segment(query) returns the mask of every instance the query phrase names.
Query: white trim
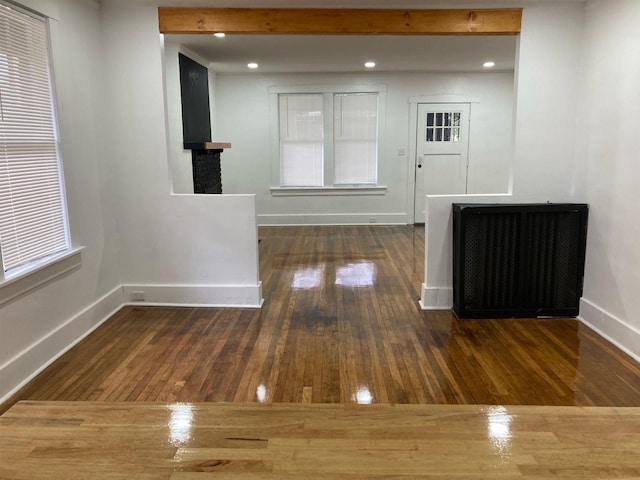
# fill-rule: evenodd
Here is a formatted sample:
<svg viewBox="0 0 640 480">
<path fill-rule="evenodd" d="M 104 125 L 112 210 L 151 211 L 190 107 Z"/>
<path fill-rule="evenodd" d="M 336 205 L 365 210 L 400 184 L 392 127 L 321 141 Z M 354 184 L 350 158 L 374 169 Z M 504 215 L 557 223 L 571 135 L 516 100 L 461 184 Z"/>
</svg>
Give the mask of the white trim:
<svg viewBox="0 0 640 480">
<path fill-rule="evenodd" d="M 101 9 L 101 5 L 100 0 L 81 0 L 83 1 L 89 5 L 97 9 Z"/>
<path fill-rule="evenodd" d="M 0 367 L 0 404 L 6 401 L 20 389 L 56 360 L 115 314 L 122 306 L 122 288 L 118 286 L 97 300 L 64 323 L 35 342 L 30 346 L 15 356 Z M 42 362 L 43 358 L 48 360 Z"/>
<path fill-rule="evenodd" d="M 128 305 L 197 306 L 235 308 L 260 308 L 263 303 L 261 281 L 254 285 L 161 285 L 139 284 L 122 284 L 124 302 Z M 134 292 L 143 292 L 144 300 L 134 300 Z"/>
<path fill-rule="evenodd" d="M 353 187 L 271 187 L 271 192 L 272 196 L 337 196 L 368 195 L 386 195 L 387 191 L 387 186 L 355 186 Z"/>
<path fill-rule="evenodd" d="M 409 97 L 409 104 L 416 103 L 414 104 L 423 103 L 469 103 L 471 104 L 476 103 L 480 103 L 480 98 L 478 97 L 465 95 L 445 94 L 438 94 L 434 95 L 427 95 L 415 96 Z"/>
<path fill-rule="evenodd" d="M 132 300 L 123 303 L 123 306 L 152 307 L 176 307 L 199 308 L 237 308 L 258 309 L 262 308 L 264 301 L 262 298 L 259 305 L 249 304 L 223 304 L 201 303 L 194 303 L 189 301 L 185 302 L 164 302 L 166 301 L 159 302 L 137 301 Z"/>
<path fill-rule="evenodd" d="M 430 287 L 423 283 L 422 282 L 421 297 L 419 304 L 422 310 L 451 310 L 453 303 L 453 287 Z"/>
<path fill-rule="evenodd" d="M 258 226 L 281 226 L 304 225 L 407 225 L 408 218 L 406 213 L 380 213 L 342 214 L 335 213 L 331 214 L 266 214 L 258 215 Z M 373 218 L 375 221 L 369 221 Z"/>
<path fill-rule="evenodd" d="M 268 91 L 271 94 L 283 94 L 314 93 L 323 94 L 328 93 L 332 94 L 339 93 L 387 93 L 387 85 L 382 84 L 372 85 L 334 85 L 330 84 L 324 85 L 318 85 L 271 86 Z"/>
<path fill-rule="evenodd" d="M 0 305 L 5 303 L 67 273 L 81 265 L 81 253 L 85 247 L 79 247 L 71 250 L 30 264 L 28 269 L 20 270 L 0 280 Z"/>
<path fill-rule="evenodd" d="M 6 401 L 20 389 L 34 378 L 52 363 L 110 318 L 125 305 L 152 306 L 174 306 L 240 308 L 260 308 L 264 301 L 262 297 L 262 285 L 260 281 L 257 285 L 228 285 L 224 286 L 194 285 L 119 285 L 53 330 L 0 366 L 0 404 Z M 146 301 L 132 301 L 132 291 L 144 291 Z M 49 359 L 43 362 L 42 358 Z"/>
<path fill-rule="evenodd" d="M 411 217 L 411 223 L 415 224 L 415 192 L 416 184 L 417 136 L 417 118 L 418 102 L 410 102 L 409 107 L 408 155 L 407 158 L 407 200 L 406 210 Z"/>
<path fill-rule="evenodd" d="M 56 20 L 60 20 L 59 6 L 50 0 L 0 0 L 0 2 L 8 5 L 12 4 L 27 11 L 24 13 L 35 13 L 41 17 L 45 17 Z"/>
<path fill-rule="evenodd" d="M 270 155 L 269 158 L 271 169 L 271 180 L 270 185 L 275 186 L 280 184 L 280 179 L 281 175 L 280 170 L 280 149 L 279 126 L 279 98 L 277 94 L 269 94 L 269 139 L 270 147 L 269 151 Z"/>
<path fill-rule="evenodd" d="M 323 109 L 324 115 L 323 134 L 323 186 L 334 186 L 335 156 L 335 136 L 334 127 L 335 115 L 334 111 L 335 105 L 333 92 L 323 92 Z M 281 185 L 279 183 L 272 185 Z"/>
<path fill-rule="evenodd" d="M 580 313 L 578 320 L 596 332 L 596 333 L 609 341 L 636 360 L 640 362 L 640 330 L 621 319 L 592 302 L 582 297 L 580 303 Z"/>
</svg>

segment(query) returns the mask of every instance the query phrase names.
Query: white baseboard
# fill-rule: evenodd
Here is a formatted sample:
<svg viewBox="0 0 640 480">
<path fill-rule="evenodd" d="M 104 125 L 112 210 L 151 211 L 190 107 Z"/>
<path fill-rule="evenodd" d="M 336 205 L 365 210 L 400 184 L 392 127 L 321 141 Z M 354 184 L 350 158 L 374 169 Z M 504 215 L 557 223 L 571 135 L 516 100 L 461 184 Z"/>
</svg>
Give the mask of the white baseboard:
<svg viewBox="0 0 640 480">
<path fill-rule="evenodd" d="M 419 304 L 422 310 L 448 310 L 452 308 L 453 302 L 453 288 L 449 287 L 429 287 L 424 283 L 422 283 L 421 298 Z"/>
<path fill-rule="evenodd" d="M 202 306 L 213 307 L 260 308 L 263 302 L 261 282 L 253 286 L 236 285 L 226 286 L 155 285 L 122 285 L 115 288 L 5 363 L 0 366 L 0 404 L 6 401 L 21 388 L 52 363 L 112 316 L 125 305 Z M 133 292 L 143 292 L 146 301 L 133 301 Z"/>
<path fill-rule="evenodd" d="M 260 308 L 263 302 L 262 293 L 262 285 L 259 281 L 256 285 L 142 285 L 130 284 L 122 286 L 125 303 L 129 305 L 141 305 L 186 306 L 253 308 Z"/>
<path fill-rule="evenodd" d="M 117 312 L 123 306 L 122 288 L 118 286 L 97 300 L 54 330 L 41 338 L 0 367 L 0 404 L 6 401 L 21 388 L 52 363 Z"/>
<path fill-rule="evenodd" d="M 636 327 L 629 325 L 629 324 L 586 299 L 582 298 L 580 304 L 580 311 L 579 320 L 600 335 L 634 358 L 635 360 L 640 361 L 640 330 Z"/>
<path fill-rule="evenodd" d="M 409 223 L 414 223 L 408 221 L 408 217 L 406 213 L 370 213 L 368 214 L 267 214 L 258 215 L 258 225 L 265 226 L 311 225 L 373 225 L 377 224 L 386 225 L 405 225 Z"/>
</svg>

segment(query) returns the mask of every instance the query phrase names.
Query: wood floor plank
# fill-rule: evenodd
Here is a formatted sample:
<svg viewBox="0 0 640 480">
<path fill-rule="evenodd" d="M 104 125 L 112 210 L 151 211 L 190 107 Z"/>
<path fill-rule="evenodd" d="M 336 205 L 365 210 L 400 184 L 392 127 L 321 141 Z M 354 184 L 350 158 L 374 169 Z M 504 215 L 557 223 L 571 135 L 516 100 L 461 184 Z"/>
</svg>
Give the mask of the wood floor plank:
<svg viewBox="0 0 640 480">
<path fill-rule="evenodd" d="M 260 269 L 265 301 L 262 309 L 187 308 L 127 306 L 51 365 L 0 408 L 0 413 L 20 399 L 186 402 L 219 402 L 408 403 L 640 406 L 640 364 L 575 319 L 507 319 L 459 320 L 449 311 L 421 311 L 418 304 L 424 268 L 424 226 L 378 226 L 352 226 L 260 227 Z"/>
<path fill-rule="evenodd" d="M 47 402 L 25 401 L 17 403 L 0 417 L 0 479 L 89 478 L 96 480 L 121 478 L 166 479 L 248 478 L 257 479 L 289 478 L 482 479 L 626 479 L 640 477 L 640 407 L 489 406 L 471 405 L 433 405 L 271 404 L 104 402 Z"/>
</svg>

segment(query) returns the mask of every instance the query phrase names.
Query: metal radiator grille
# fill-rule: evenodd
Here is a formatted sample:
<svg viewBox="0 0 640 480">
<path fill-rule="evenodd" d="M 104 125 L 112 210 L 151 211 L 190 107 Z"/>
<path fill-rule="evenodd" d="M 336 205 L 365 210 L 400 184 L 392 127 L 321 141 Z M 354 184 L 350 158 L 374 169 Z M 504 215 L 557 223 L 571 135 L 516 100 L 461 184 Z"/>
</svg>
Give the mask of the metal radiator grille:
<svg viewBox="0 0 640 480">
<path fill-rule="evenodd" d="M 517 302 L 518 293 L 516 276 L 518 269 L 520 234 L 520 214 L 486 215 L 481 213 L 467 216 L 464 238 L 465 246 L 464 279 L 464 303 L 467 308 L 477 309 L 490 308 L 512 308 Z"/>
<path fill-rule="evenodd" d="M 526 228 L 526 257 L 525 270 L 529 276 L 527 283 L 529 287 L 523 294 L 523 305 L 527 307 L 550 308 L 556 307 L 561 308 L 571 307 L 575 303 L 578 281 L 578 258 L 576 254 L 579 250 L 580 232 L 580 212 L 549 212 L 547 213 L 529 213 Z"/>
<path fill-rule="evenodd" d="M 461 318 L 555 315 L 577 315 L 579 299 L 581 295 L 586 243 L 587 206 L 582 204 L 454 205 L 454 310 Z"/>
</svg>

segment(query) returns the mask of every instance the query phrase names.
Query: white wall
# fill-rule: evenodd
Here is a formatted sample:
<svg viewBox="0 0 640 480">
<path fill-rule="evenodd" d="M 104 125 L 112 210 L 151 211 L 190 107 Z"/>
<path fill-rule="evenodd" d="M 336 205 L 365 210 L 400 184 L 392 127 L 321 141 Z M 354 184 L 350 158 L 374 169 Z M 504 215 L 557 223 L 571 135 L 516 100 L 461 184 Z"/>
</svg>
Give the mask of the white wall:
<svg viewBox="0 0 640 480">
<path fill-rule="evenodd" d="M 111 166 L 103 163 L 98 146 L 103 135 L 97 120 L 103 108 L 101 52 L 99 10 L 89 3 L 76 0 L 56 0 L 47 2 L 47 10 L 57 18 L 51 21 L 52 50 L 62 156 L 65 178 L 71 237 L 74 246 L 85 246 L 80 267 L 55 280 L 0 305 L 0 400 L 80 337 L 96 326 L 122 304 L 120 281 L 118 241 L 114 207 L 111 201 L 116 185 L 109 174 Z"/>
<path fill-rule="evenodd" d="M 424 281 L 422 285 L 420 305 L 423 310 L 437 310 L 450 309 L 453 304 L 453 226 L 452 203 L 487 203 L 491 204 L 500 203 L 511 203 L 515 201 L 510 193 L 500 195 L 472 195 L 426 196 L 425 225 L 425 248 Z"/>
<path fill-rule="evenodd" d="M 513 177 L 512 196 L 479 198 L 475 196 L 427 197 L 426 241 L 429 246 L 425 253 L 425 281 L 422 291 L 421 305 L 425 308 L 450 308 L 452 304 L 452 256 L 451 203 L 560 202 L 580 201 L 574 191 L 574 151 L 576 139 L 576 115 L 579 105 L 580 65 L 583 19 L 583 5 L 545 5 L 524 8 L 516 75 L 517 82 Z"/>
<path fill-rule="evenodd" d="M 218 75 L 216 85 L 216 138 L 232 142 L 233 148 L 223 153 L 223 182 L 225 192 L 257 193 L 259 223 L 367 223 L 372 216 L 380 223 L 413 223 L 413 191 L 408 189 L 408 179 L 413 179 L 415 157 L 397 155 L 399 147 L 409 152 L 409 97 L 428 95 L 454 95 L 477 98 L 480 102 L 472 106 L 470 152 L 469 190 L 476 193 L 506 192 L 509 184 L 511 153 L 511 126 L 513 90 L 513 73 L 453 74 L 370 74 L 274 74 Z M 277 132 L 272 123 L 270 87 L 305 86 L 386 86 L 386 128 L 379 157 L 379 184 L 388 187 L 385 195 L 361 196 L 315 196 L 289 197 L 271 196 L 271 182 L 273 164 L 271 144 L 272 132 Z"/>
<path fill-rule="evenodd" d="M 640 150 L 640 136 L 638 130 L 640 115 L 640 5 L 636 0 L 598 0 L 587 3 L 584 42 L 582 74 L 583 83 L 581 112 L 578 125 L 578 146 L 575 157 L 575 169 L 581 173 L 577 183 L 579 198 L 584 198 L 590 205 L 590 211 L 584 296 L 580 315 L 583 320 L 640 358 L 640 246 L 640 216 L 637 209 L 640 202 L 640 168 L 638 158 Z"/>
<path fill-rule="evenodd" d="M 514 174 L 513 193 L 520 197 L 534 197 L 541 200 L 559 201 L 572 198 L 573 192 L 573 157 L 575 145 L 575 121 L 579 98 L 581 46 L 584 14 L 582 3 L 570 4 L 547 4 L 524 8 L 517 71 L 517 83 Z"/>
<path fill-rule="evenodd" d="M 103 2 L 102 10 L 88 0 L 29 1 L 31 6 L 42 3 L 55 18 L 51 24 L 52 50 L 62 153 L 72 244 L 84 247 L 81 266 L 24 294 L 0 304 L 0 402 L 132 298 L 132 292 L 144 291 L 147 303 L 260 306 L 262 299 L 258 270 L 255 202 L 254 195 L 220 196 L 171 195 L 169 175 L 160 43 L 156 7 L 134 7 L 122 2 Z"/>
<path fill-rule="evenodd" d="M 144 291 L 148 302 L 194 304 L 259 306 L 261 302 L 257 255 L 257 232 L 254 195 L 172 195 L 170 184 L 165 114 L 161 44 L 157 23 L 157 8 L 103 1 L 102 13 L 104 78 L 109 107 L 106 111 L 104 134 L 111 139 L 105 151 L 107 160 L 113 167 L 119 182 L 118 212 L 122 266 L 122 282 L 125 286 L 125 297 L 133 291 Z"/>
</svg>

